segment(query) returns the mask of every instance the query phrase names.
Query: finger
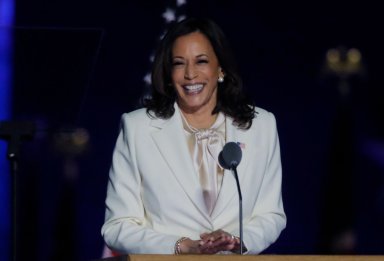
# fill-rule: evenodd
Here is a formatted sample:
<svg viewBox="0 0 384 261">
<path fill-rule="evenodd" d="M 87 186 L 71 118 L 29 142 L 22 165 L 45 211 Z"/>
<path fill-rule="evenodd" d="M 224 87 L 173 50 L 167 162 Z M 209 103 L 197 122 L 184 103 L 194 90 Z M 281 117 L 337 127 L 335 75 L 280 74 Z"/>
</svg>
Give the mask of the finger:
<svg viewBox="0 0 384 261">
<path fill-rule="evenodd" d="M 234 249 L 236 246 L 236 244 L 235 243 L 231 243 L 229 244 L 228 244 L 224 246 L 225 250 L 229 251 Z"/>
<path fill-rule="evenodd" d="M 215 231 L 207 235 L 207 236 L 211 241 L 215 241 L 222 238 L 226 235 L 226 233 L 222 231 Z"/>
<path fill-rule="evenodd" d="M 235 245 L 233 244 L 224 244 L 215 247 L 211 247 L 203 249 L 201 249 L 201 253 L 204 254 L 215 254 L 221 251 L 230 251 L 234 249 L 235 247 Z"/>
<path fill-rule="evenodd" d="M 235 242 L 230 238 L 232 237 L 225 236 L 213 242 L 212 243 L 212 247 L 220 248 L 227 249 L 228 247 L 228 245 L 230 249 L 231 248 L 230 244 L 231 245 L 235 246 Z"/>
<path fill-rule="evenodd" d="M 208 241 L 210 240 L 206 241 L 202 240 L 201 241 L 199 246 L 200 250 L 204 251 L 208 249 L 212 248 L 212 243 L 213 245 L 212 241 Z"/>
<path fill-rule="evenodd" d="M 212 241 L 216 239 L 218 235 L 216 232 L 213 232 L 209 233 L 204 233 L 200 235 L 201 239 L 203 239 L 207 241 L 207 240 L 211 240 Z"/>
<path fill-rule="evenodd" d="M 233 241 L 234 236 L 233 238 L 233 236 L 225 232 L 220 232 L 222 233 L 217 234 L 215 240 L 213 242 L 217 244 L 230 243 L 234 242 Z"/>
<path fill-rule="evenodd" d="M 207 242 L 207 241 L 211 241 L 214 242 L 218 240 L 221 241 L 224 239 L 224 240 L 228 241 L 230 240 L 232 235 L 220 229 L 215 231 L 214 231 L 210 233 L 204 233 L 200 235 L 201 239 L 202 239 Z"/>
<path fill-rule="evenodd" d="M 215 254 L 219 251 L 215 248 L 207 248 L 205 249 L 201 249 L 201 253 L 204 254 Z"/>
</svg>

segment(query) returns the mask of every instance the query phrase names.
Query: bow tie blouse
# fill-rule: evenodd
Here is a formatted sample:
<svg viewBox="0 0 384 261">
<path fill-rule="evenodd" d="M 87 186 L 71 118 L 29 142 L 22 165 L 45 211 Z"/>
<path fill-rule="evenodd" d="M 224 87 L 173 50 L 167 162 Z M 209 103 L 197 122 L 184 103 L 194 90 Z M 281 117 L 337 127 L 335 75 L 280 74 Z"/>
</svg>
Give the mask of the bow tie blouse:
<svg viewBox="0 0 384 261">
<path fill-rule="evenodd" d="M 203 191 L 203 194 L 208 213 L 211 214 L 216 202 L 221 186 L 224 172 L 223 168 L 219 165 L 218 156 L 222 149 L 225 143 L 225 116 L 223 113 L 219 113 L 215 122 L 209 129 L 197 129 L 190 125 L 180 111 L 181 116 L 183 120 L 183 125 L 190 153 Z"/>
</svg>

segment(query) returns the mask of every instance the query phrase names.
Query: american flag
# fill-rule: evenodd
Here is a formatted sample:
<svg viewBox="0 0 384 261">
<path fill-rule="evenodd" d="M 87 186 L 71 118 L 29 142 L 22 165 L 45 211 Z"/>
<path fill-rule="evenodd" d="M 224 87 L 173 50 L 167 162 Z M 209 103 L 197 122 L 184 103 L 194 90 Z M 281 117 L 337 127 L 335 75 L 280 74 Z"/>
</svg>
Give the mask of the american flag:
<svg viewBox="0 0 384 261">
<path fill-rule="evenodd" d="M 164 24 L 162 33 L 159 36 L 159 41 L 163 38 L 166 32 L 173 23 L 177 22 L 186 18 L 186 11 L 185 13 L 186 8 L 187 0 L 172 0 L 166 7 L 164 11 L 161 15 L 164 20 Z M 143 79 L 146 86 L 146 88 L 144 96 L 149 96 L 149 88 L 151 84 L 151 73 L 149 70 L 145 75 Z M 152 63 L 154 59 L 154 54 L 155 50 L 153 50 L 152 53 L 149 58 L 150 65 L 152 65 Z"/>
<path fill-rule="evenodd" d="M 240 148 L 244 150 L 245 148 L 245 143 L 239 142 L 237 142 L 237 143 Z"/>
</svg>

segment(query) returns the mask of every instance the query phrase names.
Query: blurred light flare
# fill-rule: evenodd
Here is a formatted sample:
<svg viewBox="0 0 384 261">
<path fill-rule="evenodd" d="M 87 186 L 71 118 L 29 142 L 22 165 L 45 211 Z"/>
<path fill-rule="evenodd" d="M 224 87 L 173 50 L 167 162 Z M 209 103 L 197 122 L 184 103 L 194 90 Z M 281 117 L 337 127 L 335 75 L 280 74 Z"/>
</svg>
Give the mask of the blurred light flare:
<svg viewBox="0 0 384 261">
<path fill-rule="evenodd" d="M 14 0 L 0 0 L 0 121 L 3 120 L 10 118 L 11 83 L 12 69 L 12 30 L 14 10 Z M 6 154 L 7 143 L 2 141 L 0 143 L 0 223 L 0 243 L 0 251 L 2 256 L 5 260 L 9 260 L 10 252 L 11 219 L 10 216 L 11 211 L 10 196 L 10 182 L 9 169 Z"/>
</svg>

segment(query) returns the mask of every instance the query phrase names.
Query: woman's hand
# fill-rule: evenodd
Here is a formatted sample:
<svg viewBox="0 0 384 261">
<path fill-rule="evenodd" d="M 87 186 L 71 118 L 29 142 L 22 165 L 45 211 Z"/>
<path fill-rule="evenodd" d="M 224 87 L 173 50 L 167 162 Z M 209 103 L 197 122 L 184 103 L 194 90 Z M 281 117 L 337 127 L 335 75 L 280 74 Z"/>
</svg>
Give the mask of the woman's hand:
<svg viewBox="0 0 384 261">
<path fill-rule="evenodd" d="M 234 252 L 240 249 L 240 242 L 239 238 L 235 237 L 229 233 L 220 229 L 209 233 L 204 233 L 200 235 L 201 239 L 200 248 L 200 253 L 203 254 L 214 254 L 220 251 L 232 251 Z"/>
<path fill-rule="evenodd" d="M 187 238 L 180 243 L 180 254 L 201 254 L 201 248 L 202 240 L 192 240 L 188 238 Z"/>
</svg>

